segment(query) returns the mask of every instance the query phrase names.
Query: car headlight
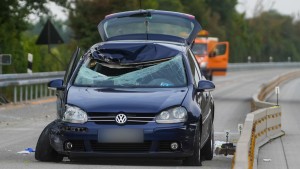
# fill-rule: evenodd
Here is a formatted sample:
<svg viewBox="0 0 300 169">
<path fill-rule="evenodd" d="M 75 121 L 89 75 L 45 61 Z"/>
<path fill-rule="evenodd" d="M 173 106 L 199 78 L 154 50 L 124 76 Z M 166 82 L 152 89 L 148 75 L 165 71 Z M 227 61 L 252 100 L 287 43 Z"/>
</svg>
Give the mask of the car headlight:
<svg viewBox="0 0 300 169">
<path fill-rule="evenodd" d="M 187 119 L 187 112 L 185 108 L 183 107 L 177 107 L 164 111 L 163 111 L 158 115 L 156 117 L 156 122 L 159 123 L 176 123 L 185 122 Z"/>
<path fill-rule="evenodd" d="M 207 62 L 201 62 L 200 64 L 200 68 L 204 68 L 204 70 L 207 66 Z"/>
<path fill-rule="evenodd" d="M 87 122 L 87 116 L 86 112 L 85 112 L 79 108 L 77 107 L 66 105 L 66 110 L 63 116 L 62 121 L 73 123 L 83 123 Z"/>
</svg>

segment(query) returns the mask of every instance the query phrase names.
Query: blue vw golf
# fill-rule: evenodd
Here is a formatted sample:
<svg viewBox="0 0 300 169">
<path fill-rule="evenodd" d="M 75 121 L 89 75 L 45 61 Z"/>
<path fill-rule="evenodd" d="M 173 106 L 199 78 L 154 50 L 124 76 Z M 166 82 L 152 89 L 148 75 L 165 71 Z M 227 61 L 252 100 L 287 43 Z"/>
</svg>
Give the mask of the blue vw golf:
<svg viewBox="0 0 300 169">
<path fill-rule="evenodd" d="M 154 10 L 136 10 L 108 15 L 98 26 L 98 29 L 103 41 L 94 45 L 83 55 L 79 55 L 79 48 L 74 54 L 66 71 L 64 79 L 54 80 L 48 83 L 49 88 L 56 90 L 57 96 L 57 119 L 44 128 L 38 140 L 36 148 L 35 158 L 40 161 L 62 161 L 63 157 L 68 157 L 69 159 L 117 157 L 137 157 L 168 158 L 182 160 L 184 165 L 201 165 L 201 160 L 209 160 L 213 159 L 214 139 L 213 121 L 214 117 L 214 101 L 210 92 L 216 88 L 211 81 L 206 80 L 200 70 L 191 48 L 193 41 L 201 28 L 199 24 L 192 15 L 174 12 Z"/>
</svg>

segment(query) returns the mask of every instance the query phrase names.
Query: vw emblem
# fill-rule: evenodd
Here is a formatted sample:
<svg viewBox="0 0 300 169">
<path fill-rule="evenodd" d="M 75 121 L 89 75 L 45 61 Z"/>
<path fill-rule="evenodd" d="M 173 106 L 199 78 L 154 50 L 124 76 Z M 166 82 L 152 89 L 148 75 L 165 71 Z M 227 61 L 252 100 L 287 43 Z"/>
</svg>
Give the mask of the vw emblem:
<svg viewBox="0 0 300 169">
<path fill-rule="evenodd" d="M 127 120 L 127 118 L 125 114 L 119 114 L 115 117 L 115 121 L 119 124 L 124 124 Z"/>
</svg>

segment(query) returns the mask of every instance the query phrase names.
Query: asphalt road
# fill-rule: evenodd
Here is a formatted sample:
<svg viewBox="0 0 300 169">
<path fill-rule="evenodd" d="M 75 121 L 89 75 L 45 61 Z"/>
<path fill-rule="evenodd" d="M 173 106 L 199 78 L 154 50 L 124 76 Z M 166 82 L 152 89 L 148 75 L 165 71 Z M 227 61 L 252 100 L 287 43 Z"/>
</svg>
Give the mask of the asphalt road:
<svg viewBox="0 0 300 169">
<path fill-rule="evenodd" d="M 163 168 L 184 168 L 179 161 L 153 160 L 147 160 L 133 159 L 129 161 L 125 160 L 111 160 L 101 161 L 72 163 L 66 159 L 61 163 L 45 163 L 39 162 L 34 159 L 34 153 L 26 154 L 17 154 L 26 148 L 35 148 L 38 137 L 44 127 L 55 118 L 55 105 L 53 101 L 52 102 L 40 104 L 22 104 L 14 106 L 9 105 L 0 107 L 0 169 L 11 168 L 52 168 L 76 168 L 80 169 L 91 168 Z M 223 77 L 215 77 L 216 90 L 213 92 L 216 106 L 215 119 L 215 135 L 217 141 L 224 141 L 225 137 L 224 130 L 230 130 L 229 139 L 235 141 L 238 139 L 238 132 L 237 125 L 244 122 L 246 114 L 250 112 L 250 101 L 252 96 L 257 90 L 260 85 L 280 74 L 291 71 L 290 69 L 277 70 L 257 70 L 249 71 L 229 72 L 227 76 Z M 207 161 L 203 162 L 202 169 L 219 168 L 231 168 L 232 156 L 216 155 L 212 161 Z"/>
<path fill-rule="evenodd" d="M 259 150 L 258 165 L 258 169 L 295 169 L 299 168 L 300 164 L 299 156 L 300 148 L 300 122 L 300 89 L 299 91 L 300 83 L 300 78 L 297 78 L 288 82 L 281 86 L 280 91 L 279 100 L 279 104 L 282 110 L 282 129 L 285 133 L 285 135 L 281 137 L 276 139 L 265 145 Z M 272 95 L 268 101 L 276 103 L 276 95 Z"/>
</svg>

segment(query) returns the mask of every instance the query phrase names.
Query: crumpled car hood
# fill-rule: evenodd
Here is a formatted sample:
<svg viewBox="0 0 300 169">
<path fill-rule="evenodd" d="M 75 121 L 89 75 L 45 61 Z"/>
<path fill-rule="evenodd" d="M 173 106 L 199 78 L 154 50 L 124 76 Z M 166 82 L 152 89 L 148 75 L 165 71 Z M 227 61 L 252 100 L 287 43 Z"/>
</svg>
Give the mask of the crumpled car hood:
<svg viewBox="0 0 300 169">
<path fill-rule="evenodd" d="M 82 109 L 87 112 L 113 112 L 136 113 L 158 113 L 162 110 L 172 106 L 181 105 L 181 104 L 187 93 L 188 89 L 187 87 L 177 88 L 171 88 L 159 89 L 155 88 L 141 89 L 99 89 L 95 88 L 77 87 L 73 86 L 69 88 L 67 104 L 76 106 Z"/>
</svg>

